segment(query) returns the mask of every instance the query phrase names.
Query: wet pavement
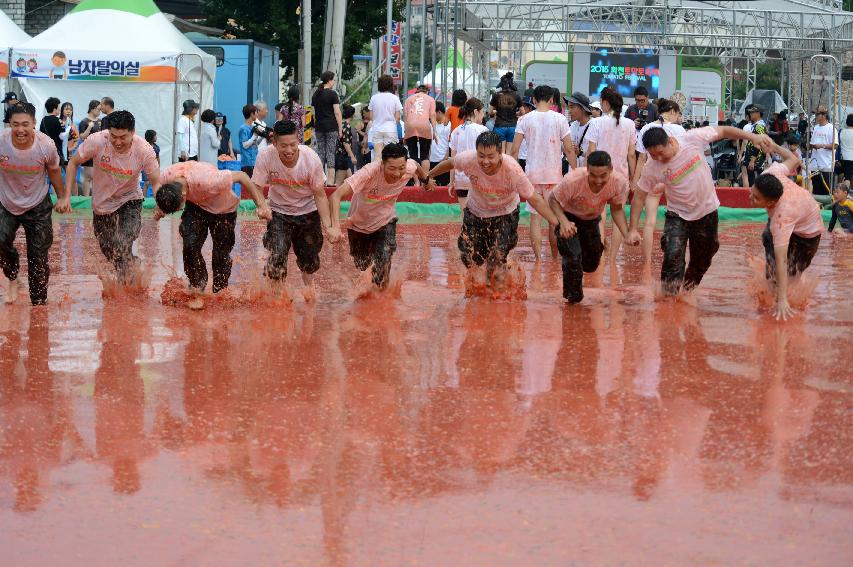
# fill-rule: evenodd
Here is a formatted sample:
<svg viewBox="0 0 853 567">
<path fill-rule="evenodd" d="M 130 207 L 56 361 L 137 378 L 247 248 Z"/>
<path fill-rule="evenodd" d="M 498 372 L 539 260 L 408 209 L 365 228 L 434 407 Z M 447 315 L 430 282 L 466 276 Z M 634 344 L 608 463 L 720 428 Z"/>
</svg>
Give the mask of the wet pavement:
<svg viewBox="0 0 853 567">
<path fill-rule="evenodd" d="M 724 225 L 715 262 L 692 302 L 657 302 L 640 282 L 639 249 L 625 250 L 620 257 L 621 289 L 588 289 L 584 304 L 570 308 L 561 304 L 559 265 L 549 260 L 535 268 L 524 229 L 516 257 L 528 274 L 528 301 L 465 299 L 455 246 L 457 219 L 400 225 L 393 277 L 402 281 L 401 296 L 354 300 L 357 275 L 343 243 L 324 248 L 317 303 L 306 303 L 297 292 L 292 306 L 212 306 L 200 312 L 159 305 L 158 295 L 173 265 L 181 272 L 177 221 L 145 222 L 137 250 L 153 278 L 148 296 L 102 299 L 98 273 L 106 272 L 85 215 L 59 220 L 51 256 L 53 273 L 48 307 L 0 306 L 0 565 L 35 565 L 351 565 L 492 566 L 515 565 L 853 565 L 853 240 L 827 235 L 810 271 L 818 281 L 806 312 L 787 324 L 775 323 L 756 302 L 748 256 L 760 255 L 760 224 Z M 231 283 L 239 287 L 257 279 L 262 265 L 261 222 L 243 217 Z M 298 290 L 298 271 L 291 257 L 291 286 Z"/>
</svg>

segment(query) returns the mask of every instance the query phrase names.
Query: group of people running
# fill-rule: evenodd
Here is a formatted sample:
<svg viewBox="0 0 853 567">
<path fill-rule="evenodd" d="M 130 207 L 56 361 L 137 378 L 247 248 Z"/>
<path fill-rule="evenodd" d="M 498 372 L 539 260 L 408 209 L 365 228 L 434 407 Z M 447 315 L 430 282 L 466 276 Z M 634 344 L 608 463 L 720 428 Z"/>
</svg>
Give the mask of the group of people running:
<svg viewBox="0 0 853 567">
<path fill-rule="evenodd" d="M 142 197 L 138 178 L 143 171 L 154 186 L 157 219 L 184 208 L 180 226 L 185 270 L 193 296 L 189 307 L 201 307 L 209 276 L 201 251 L 208 234 L 212 236 L 213 293 L 228 287 L 239 200 L 231 188 L 237 182 L 256 204 L 257 217 L 268 221 L 263 243 L 269 254 L 263 271 L 273 289 L 283 290 L 291 247 L 306 288 L 312 288 L 324 240 L 335 243 L 342 239 L 341 200 L 351 198 L 346 227 L 350 253 L 358 270 L 371 270 L 372 283 L 381 290 L 388 286 L 392 257 L 396 249 L 395 201 L 412 179 L 428 192 L 436 188 L 435 178 L 451 171 L 455 176 L 450 190 L 465 203 L 458 247 L 465 267 L 484 266 L 488 285 L 501 286 L 509 253 L 517 244 L 521 197 L 531 214 L 534 250 L 541 238 L 540 218 L 547 220 L 549 240 L 561 257 L 564 299 L 573 304 L 583 300 L 583 274 L 597 271 L 605 248 L 601 224 L 608 204 L 615 228 L 610 249 L 615 253 L 620 235 L 629 244 L 650 243 L 659 199 L 664 195 L 668 205 L 662 239 L 662 290 L 671 295 L 698 287 L 718 248 L 718 198 L 704 153 L 705 144 L 723 138 L 746 141 L 785 158 L 757 178 L 750 194 L 754 205 L 767 208 L 770 221 L 763 235 L 769 280 L 777 287 L 776 317 L 785 319 L 793 313 L 786 296 L 789 277 L 804 271 L 815 254 L 824 228 L 817 203 L 788 177 L 799 159 L 767 137 L 730 127 L 706 127 L 684 133 L 673 130 L 665 117 L 680 110 L 672 101 L 658 101 L 660 117 L 637 136 L 635 123 L 621 116 L 622 97 L 614 88 L 605 88 L 600 95 L 602 117 L 583 121 L 579 140 L 565 117 L 551 109 L 556 91 L 543 85 L 534 90 L 532 107 L 525 107 L 509 144 L 499 133 L 475 127 L 484 108 L 478 99 L 468 99 L 461 113 L 465 123 L 451 137 L 452 155 L 427 170 L 399 143 L 384 144 L 378 160 L 366 165 L 327 196 L 323 163 L 315 151 L 304 145 L 292 120 L 275 122 L 268 146 L 260 152 L 251 176 L 242 171 L 221 171 L 211 164 L 186 160 L 161 171 L 151 146 L 136 134 L 133 114 L 120 110 L 112 113 L 108 129 L 86 138 L 71 161 L 93 161 L 93 227 L 100 249 L 115 268 L 119 283 L 130 283 L 140 268 L 132 247 L 141 230 Z M 49 272 L 47 253 L 53 241 L 51 211 L 70 212 L 70 182 L 63 183 L 53 142 L 35 129 L 35 109 L 26 102 L 10 108 L 10 128 L 0 132 L 0 265 L 7 280 L 6 301 L 16 300 L 19 258 L 13 242 L 18 227 L 25 228 L 30 298 L 34 305 L 46 303 Z M 573 117 L 589 111 L 590 102 L 577 92 L 567 99 Z M 644 237 L 638 230 L 644 206 L 648 215 Z M 633 188 L 630 220 L 623 209 Z M 50 202 L 50 183 L 57 189 L 57 203 Z M 571 168 L 563 174 L 563 155 Z M 643 144 L 638 161 L 637 140 Z"/>
</svg>

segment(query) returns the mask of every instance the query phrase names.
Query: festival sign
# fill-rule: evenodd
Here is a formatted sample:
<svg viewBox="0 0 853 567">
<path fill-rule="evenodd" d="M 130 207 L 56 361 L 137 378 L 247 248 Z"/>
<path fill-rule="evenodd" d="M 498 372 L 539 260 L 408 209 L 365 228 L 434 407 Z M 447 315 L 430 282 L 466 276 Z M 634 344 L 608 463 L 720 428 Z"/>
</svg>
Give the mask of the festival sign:
<svg viewBox="0 0 853 567">
<path fill-rule="evenodd" d="M 98 80 L 132 82 L 175 82 L 177 78 L 177 57 L 173 54 L 147 54 L 121 53 L 105 58 L 103 52 L 54 51 L 13 49 L 11 56 L 11 77 L 18 78 L 62 80 Z"/>
<path fill-rule="evenodd" d="M 402 84 L 403 80 L 403 64 L 402 41 L 402 23 L 396 21 L 392 23 L 390 43 L 390 59 L 391 65 L 389 73 L 395 84 Z M 382 37 L 381 43 L 382 45 L 382 59 L 385 60 L 387 51 L 387 34 Z"/>
<path fill-rule="evenodd" d="M 589 92 L 593 95 L 597 95 L 607 86 L 613 86 L 623 97 L 632 98 L 634 89 L 640 86 L 646 87 L 651 99 L 657 98 L 660 81 L 660 67 L 659 56 L 654 53 L 641 50 L 623 50 L 617 53 L 607 49 L 598 49 L 591 53 L 589 75 L 590 79 Z"/>
</svg>

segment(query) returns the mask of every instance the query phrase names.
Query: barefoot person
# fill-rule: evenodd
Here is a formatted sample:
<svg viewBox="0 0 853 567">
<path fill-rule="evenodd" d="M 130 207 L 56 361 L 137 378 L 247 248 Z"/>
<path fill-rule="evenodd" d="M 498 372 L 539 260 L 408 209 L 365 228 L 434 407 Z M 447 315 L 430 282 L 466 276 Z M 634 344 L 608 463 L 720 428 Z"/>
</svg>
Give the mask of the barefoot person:
<svg viewBox="0 0 853 567">
<path fill-rule="evenodd" d="M 35 108 L 30 103 L 17 103 L 8 109 L 9 128 L 0 130 L 0 266 L 6 278 L 5 301 L 10 304 L 17 300 L 20 258 L 14 242 L 18 228 L 23 227 L 25 236 L 28 267 L 29 294 L 32 305 L 46 304 L 49 275 L 48 251 L 53 241 L 51 214 L 53 209 L 60 213 L 70 212 L 70 194 L 63 184 L 58 154 L 53 139 L 35 129 Z M 48 178 L 58 192 L 58 200 L 54 208 L 50 199 Z"/>
<path fill-rule="evenodd" d="M 262 196 L 245 172 L 221 170 L 208 162 L 188 161 L 174 164 L 164 171 L 161 178 L 162 184 L 155 195 L 158 209 L 155 213 L 155 220 L 184 207 L 179 230 L 183 240 L 183 262 L 191 293 L 197 296 L 203 293 L 208 281 L 208 272 L 201 251 L 209 233 L 212 239 L 212 249 L 213 293 L 217 293 L 228 286 L 232 265 L 231 252 L 235 243 L 235 228 L 239 199 L 233 191 L 233 184 L 238 182 L 257 204 L 257 216 L 263 219 L 271 218 L 270 210 Z M 203 305 L 200 297 L 196 297 L 188 304 L 192 308 L 199 308 Z"/>
<path fill-rule="evenodd" d="M 594 273 L 597 269 L 604 249 L 599 228 L 600 217 L 609 203 L 614 224 L 625 237 L 628 231 L 624 207 L 628 192 L 628 179 L 622 174 L 614 171 L 610 155 L 602 151 L 594 151 L 586 157 L 586 167 L 575 169 L 568 173 L 550 194 L 548 198 L 549 205 L 559 220 L 559 225 L 555 232 L 559 252 L 562 256 L 563 296 L 570 303 L 579 303 L 583 298 L 583 273 Z"/>
<path fill-rule="evenodd" d="M 76 178 L 78 167 L 90 160 L 94 160 L 92 199 L 94 233 L 104 256 L 116 268 L 119 284 L 127 285 L 138 271 L 139 261 L 134 255 L 132 247 L 141 230 L 141 212 L 143 196 L 140 186 L 140 174 L 144 171 L 151 183 L 155 194 L 159 186 L 159 164 L 152 146 L 135 133 L 135 118 L 129 111 L 113 111 L 109 116 L 109 128 L 88 137 L 68 163 L 66 174 L 66 183 L 68 192 Z"/>
<path fill-rule="evenodd" d="M 252 179 L 258 186 L 267 187 L 272 214 L 262 243 L 270 253 L 263 273 L 281 292 L 287 275 L 288 256 L 292 246 L 296 259 L 297 266 L 301 272 L 307 298 L 314 297 L 313 275 L 320 267 L 320 254 L 323 244 L 323 235 L 331 226 L 328 201 L 324 187 L 324 170 L 322 161 L 314 150 L 300 143 L 297 125 L 289 120 L 275 122 L 272 144 L 259 154 Z"/>
<path fill-rule="evenodd" d="M 787 294 L 789 279 L 797 277 L 809 266 L 817 251 L 823 230 L 823 223 L 819 205 L 810 193 L 792 181 L 788 176 L 799 166 L 800 158 L 787 149 L 773 144 L 772 152 L 782 156 L 783 160 L 772 165 L 756 178 L 754 186 L 750 189 L 750 201 L 753 206 L 766 208 L 768 213 L 768 224 L 762 237 L 766 258 L 766 277 L 776 289 L 777 299 L 774 315 L 777 320 L 785 320 L 794 315 L 795 311 L 789 304 Z"/>
<path fill-rule="evenodd" d="M 370 163 L 344 182 L 330 197 L 331 226 L 329 236 L 331 243 L 341 239 L 340 216 L 340 201 L 352 195 L 348 217 L 349 225 L 347 233 L 351 255 L 357 268 L 364 272 L 372 265 L 372 281 L 381 291 L 388 287 L 392 256 L 396 249 L 396 223 L 395 204 L 398 197 L 410 179 L 417 178 L 428 192 L 435 188 L 434 180 L 426 174 L 417 162 L 407 158 L 407 150 L 402 144 L 392 143 L 384 146 L 380 160 Z"/>
<path fill-rule="evenodd" d="M 766 135 L 757 135 L 732 127 L 707 127 L 693 130 L 682 136 L 670 136 L 664 128 L 652 128 L 644 134 L 642 142 L 649 156 L 632 201 L 629 244 L 638 244 L 641 240 L 638 229 L 642 206 L 648 195 L 664 194 L 668 203 L 661 245 L 664 255 L 661 273 L 663 292 L 673 296 L 682 290 L 689 291 L 699 285 L 719 247 L 718 232 L 718 212 L 719 202 L 710 170 L 704 155 L 705 144 L 724 138 L 749 141 L 762 148 L 767 148 L 773 144 Z M 690 260 L 685 272 L 685 256 L 689 245 Z"/>
<path fill-rule="evenodd" d="M 517 160 L 522 142 L 527 142 L 525 173 L 532 184 L 537 195 L 544 197 L 562 179 L 562 155 L 566 155 L 572 168 L 576 167 L 577 161 L 570 135 L 570 126 L 565 116 L 550 109 L 554 96 L 554 90 L 545 85 L 540 85 L 534 90 L 535 110 L 524 115 L 517 123 L 511 151 L 511 156 Z M 541 259 L 541 244 L 542 230 L 540 217 L 528 202 L 527 209 L 530 214 L 530 235 L 533 252 L 537 261 Z M 552 232 L 548 231 L 549 240 L 553 239 Z"/>
<path fill-rule="evenodd" d="M 537 194 L 533 186 L 516 161 L 510 156 L 501 154 L 501 138 L 492 132 L 484 132 L 476 139 L 476 150 L 463 152 L 442 162 L 430 171 L 430 177 L 440 175 L 452 169 L 465 174 L 469 179 L 471 184 L 463 217 L 462 229 L 458 242 L 462 261 L 466 268 L 486 264 L 487 281 L 491 282 L 496 274 L 505 267 L 508 254 L 517 245 L 520 197 L 524 197 L 534 210 L 548 221 L 551 226 L 557 226 L 557 219 L 542 196 Z"/>
</svg>

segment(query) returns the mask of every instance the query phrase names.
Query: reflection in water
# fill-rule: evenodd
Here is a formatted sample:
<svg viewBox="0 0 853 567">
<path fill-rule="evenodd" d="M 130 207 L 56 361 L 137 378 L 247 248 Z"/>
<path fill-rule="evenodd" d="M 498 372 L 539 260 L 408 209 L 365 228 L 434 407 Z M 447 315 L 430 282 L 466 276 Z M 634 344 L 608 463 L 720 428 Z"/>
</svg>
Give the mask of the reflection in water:
<svg viewBox="0 0 853 567">
<path fill-rule="evenodd" d="M 408 278 L 401 297 L 352 301 L 349 257 L 335 246 L 324 249 L 319 302 L 288 307 L 194 312 L 165 308 L 148 299 L 103 301 L 94 293 L 80 291 L 71 304 L 31 309 L 3 308 L 0 341 L 0 524 L 18 526 L 32 517 L 34 530 L 0 538 L 14 561 L 43 549 L 39 535 L 58 525 L 64 534 L 43 558 L 56 565 L 75 541 L 97 549 L 92 533 L 109 539 L 109 548 L 129 552 L 89 563 L 187 562 L 194 564 L 392 565 L 613 563 L 642 548 L 660 563 L 691 563 L 699 554 L 712 563 L 738 563 L 724 544 L 747 528 L 761 540 L 799 537 L 804 544 L 787 559 L 830 560 L 846 553 L 844 516 L 853 506 L 850 418 L 853 408 L 848 360 L 850 323 L 819 296 L 806 317 L 784 326 L 759 317 L 724 273 L 743 268 L 731 254 L 716 262 L 695 305 L 638 300 L 635 292 L 592 293 L 588 302 L 569 308 L 556 301 L 560 280 L 546 267 L 538 271 L 528 302 L 465 300 L 446 280 L 457 269 L 447 226 L 404 226 L 399 266 Z M 243 271 L 250 274 L 260 225 L 246 221 L 241 233 Z M 143 235 L 143 256 L 156 263 L 164 235 L 151 227 Z M 754 509 L 796 522 L 796 534 L 755 518 Z M 785 559 L 774 547 L 750 547 L 757 562 Z M 90 254 L 65 254 L 64 269 L 86 269 Z M 724 245 L 742 250 L 752 247 L 739 232 L 723 233 Z M 825 286 L 835 286 L 829 258 L 815 261 Z M 79 347 L 96 324 L 100 354 Z M 557 545 L 577 530 L 589 547 Z M 790 502 L 816 511 L 803 523 Z M 682 549 L 650 544 L 672 539 L 687 542 Z M 146 529 L 146 547 L 134 548 L 134 536 Z M 622 276 L 629 282 L 640 278 L 629 265 Z"/>
</svg>

